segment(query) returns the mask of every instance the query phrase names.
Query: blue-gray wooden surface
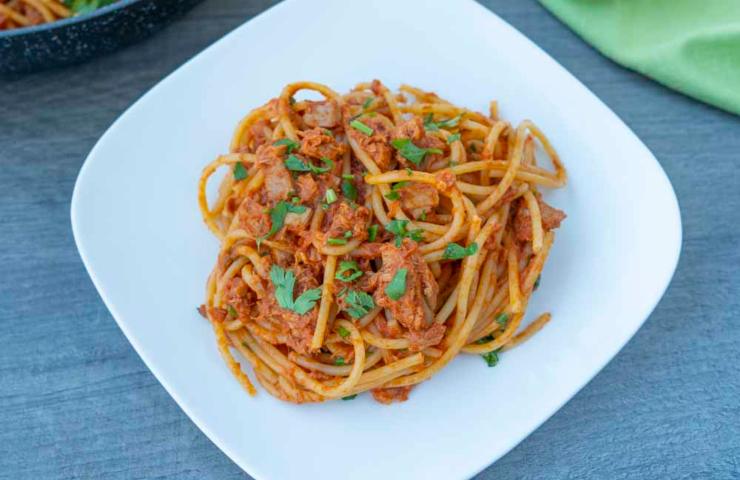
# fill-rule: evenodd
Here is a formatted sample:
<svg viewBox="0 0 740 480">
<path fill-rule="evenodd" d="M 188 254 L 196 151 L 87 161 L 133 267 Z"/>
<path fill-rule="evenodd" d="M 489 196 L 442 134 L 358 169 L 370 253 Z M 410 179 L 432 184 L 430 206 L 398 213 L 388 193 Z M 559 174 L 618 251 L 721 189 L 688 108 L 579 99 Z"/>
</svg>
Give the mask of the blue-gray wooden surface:
<svg viewBox="0 0 740 480">
<path fill-rule="evenodd" d="M 140 478 L 234 479 L 247 477 L 196 428 L 149 372 L 123 336 L 96 293 L 77 254 L 70 229 L 69 206 L 76 173 L 96 140 L 122 111 L 158 81 L 202 49 L 270 4 L 266 1 L 208 0 L 156 37 L 105 58 L 81 66 L 0 82 L 0 479 Z M 740 119 L 668 90 L 601 57 L 532 0 L 492 0 L 483 2 L 552 55 L 616 111 L 656 155 L 676 189 L 682 213 L 684 231 L 683 252 L 674 280 L 654 313 L 625 349 L 578 395 L 519 446 L 479 475 L 479 479 L 602 478 L 740 478 L 740 213 Z"/>
</svg>

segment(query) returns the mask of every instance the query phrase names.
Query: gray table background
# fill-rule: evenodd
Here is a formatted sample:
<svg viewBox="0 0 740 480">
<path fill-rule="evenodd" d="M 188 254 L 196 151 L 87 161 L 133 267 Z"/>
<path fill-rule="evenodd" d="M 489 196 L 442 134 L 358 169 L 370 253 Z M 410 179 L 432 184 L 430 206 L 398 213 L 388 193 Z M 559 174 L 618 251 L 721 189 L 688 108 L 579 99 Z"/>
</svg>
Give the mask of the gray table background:
<svg viewBox="0 0 740 480">
<path fill-rule="evenodd" d="M 234 479 L 247 477 L 221 452 L 186 417 L 135 354 L 99 298 L 76 252 L 69 223 L 69 205 L 76 174 L 93 144 L 120 113 L 160 79 L 227 32 L 270 5 L 269 1 L 208 0 L 156 37 L 85 65 L 0 82 L 0 462 L 0 479 L 139 478 Z M 675 186 L 682 212 L 684 234 L 682 258 L 670 288 L 651 317 L 624 350 L 582 391 L 519 446 L 479 475 L 478 479 L 541 478 L 740 478 L 740 247 L 740 174 L 740 122 L 738 118 L 674 93 L 601 57 L 533 1 L 492 0 L 483 2 L 552 55 L 610 106 L 653 151 Z"/>
</svg>

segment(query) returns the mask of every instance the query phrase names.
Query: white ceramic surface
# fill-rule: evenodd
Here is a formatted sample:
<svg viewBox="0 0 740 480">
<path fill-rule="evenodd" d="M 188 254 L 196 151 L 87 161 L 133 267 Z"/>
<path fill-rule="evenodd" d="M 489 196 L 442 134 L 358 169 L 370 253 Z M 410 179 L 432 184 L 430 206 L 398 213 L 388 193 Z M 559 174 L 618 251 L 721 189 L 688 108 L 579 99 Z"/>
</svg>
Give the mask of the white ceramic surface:
<svg viewBox="0 0 740 480">
<path fill-rule="evenodd" d="M 682 238 L 678 205 L 669 181 L 651 153 L 609 109 L 558 64 L 502 20 L 474 2 L 371 1 L 364 2 L 288 0 L 238 28 L 155 86 L 116 121 L 91 152 L 79 174 L 72 202 L 72 225 L 80 254 L 101 296 L 139 355 L 191 419 L 234 461 L 257 479 L 409 478 L 442 479 L 470 477 L 507 452 L 563 405 L 611 359 L 647 318 L 667 287 L 677 262 Z M 530 117 L 550 136 L 569 170 L 569 187 L 546 195 L 549 202 L 568 212 L 530 308 L 531 314 L 551 310 L 554 320 L 529 342 L 503 355 L 500 365 L 489 369 L 479 357 L 460 357 L 434 378 L 413 390 L 409 402 L 386 407 L 363 395 L 354 400 L 297 406 L 277 401 L 262 390 L 251 399 L 231 376 L 218 355 L 210 326 L 194 311 L 203 298 L 205 280 L 215 260 L 218 244 L 202 223 L 196 204 L 196 185 L 202 167 L 226 149 L 233 129 L 244 113 L 277 95 L 284 84 L 301 78 L 323 82 L 339 91 L 376 77 L 395 89 L 402 81 L 433 90 L 456 103 L 484 111 L 490 99 L 499 99 L 503 117 L 516 121 Z"/>
</svg>

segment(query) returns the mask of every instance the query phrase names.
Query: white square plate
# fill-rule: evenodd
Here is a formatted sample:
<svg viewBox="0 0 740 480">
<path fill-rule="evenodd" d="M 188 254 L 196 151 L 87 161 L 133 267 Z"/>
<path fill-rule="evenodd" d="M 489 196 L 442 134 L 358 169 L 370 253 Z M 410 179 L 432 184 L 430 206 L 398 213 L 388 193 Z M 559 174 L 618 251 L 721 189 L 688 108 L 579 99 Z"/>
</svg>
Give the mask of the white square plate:
<svg viewBox="0 0 740 480">
<path fill-rule="evenodd" d="M 680 253 L 681 229 L 677 201 L 667 177 L 651 153 L 614 114 L 570 74 L 510 26 L 474 2 L 375 1 L 369 2 L 288 0 L 235 30 L 159 83 L 115 122 L 90 153 L 79 175 L 72 200 L 72 224 L 79 252 L 104 302 L 147 365 L 193 421 L 234 461 L 256 478 L 354 478 L 459 478 L 472 476 L 512 448 L 564 404 L 611 359 L 647 318 L 669 283 Z M 323 82 L 338 91 L 377 77 L 395 89 L 402 81 L 435 91 L 453 102 L 483 111 L 490 99 L 499 99 L 503 117 L 515 121 L 530 117 L 550 136 L 570 172 L 568 187 L 548 194 L 548 201 L 568 213 L 529 311 L 553 311 L 553 321 L 529 342 L 505 355 L 497 368 L 487 368 L 481 358 L 466 356 L 456 359 L 443 372 L 414 390 L 408 403 L 382 406 L 364 394 L 354 401 L 295 406 L 276 400 L 263 391 L 250 399 L 222 364 L 209 326 L 194 310 L 202 302 L 206 278 L 215 261 L 218 245 L 201 221 L 196 202 L 196 185 L 202 167 L 225 150 L 234 127 L 245 113 L 279 93 L 284 84 L 301 79 Z"/>
</svg>

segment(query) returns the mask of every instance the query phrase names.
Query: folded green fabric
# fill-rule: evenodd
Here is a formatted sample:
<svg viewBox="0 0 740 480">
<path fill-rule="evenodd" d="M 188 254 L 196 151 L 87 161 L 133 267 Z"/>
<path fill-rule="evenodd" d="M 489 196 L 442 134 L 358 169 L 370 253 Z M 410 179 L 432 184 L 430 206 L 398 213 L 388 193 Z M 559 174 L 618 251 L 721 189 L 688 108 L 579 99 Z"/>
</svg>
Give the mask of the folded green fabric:
<svg viewBox="0 0 740 480">
<path fill-rule="evenodd" d="M 635 70 L 681 92 L 736 114 L 740 114 L 740 0 L 539 0 L 545 7 L 606 56 L 625 66 Z"/>
</svg>

